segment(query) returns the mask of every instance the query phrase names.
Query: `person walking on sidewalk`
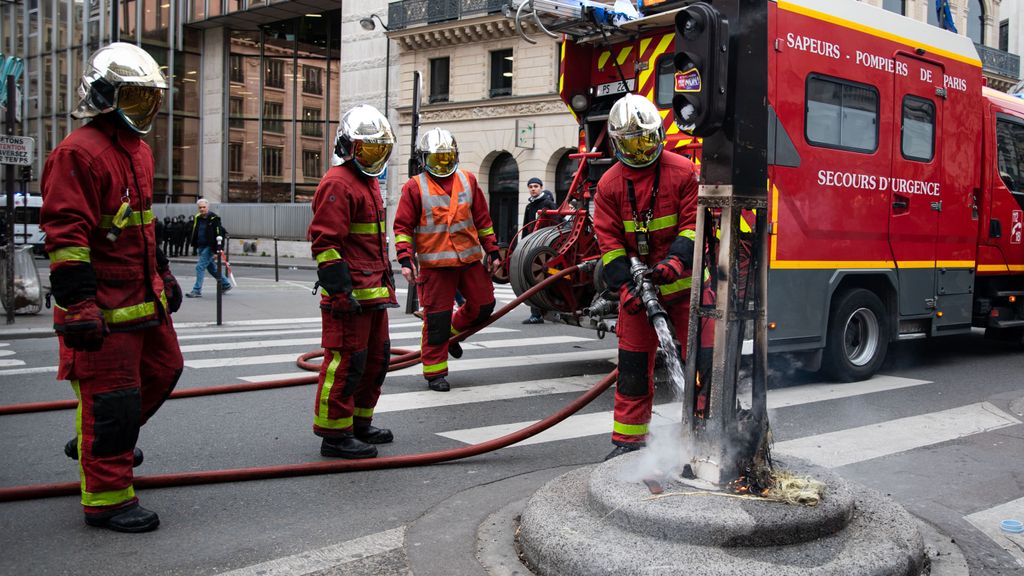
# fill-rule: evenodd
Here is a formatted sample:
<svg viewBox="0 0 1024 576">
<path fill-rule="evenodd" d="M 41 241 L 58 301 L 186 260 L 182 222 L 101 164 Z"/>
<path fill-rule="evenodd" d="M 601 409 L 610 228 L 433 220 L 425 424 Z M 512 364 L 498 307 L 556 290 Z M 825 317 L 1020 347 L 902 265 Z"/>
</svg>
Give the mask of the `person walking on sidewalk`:
<svg viewBox="0 0 1024 576">
<path fill-rule="evenodd" d="M 193 288 L 185 297 L 192 298 L 202 297 L 202 287 L 204 279 L 204 270 L 220 283 L 224 292 L 228 291 L 233 287 L 226 278 L 218 274 L 214 261 L 216 252 L 219 248 L 217 238 L 225 239 L 227 234 L 222 225 L 220 217 L 215 213 L 209 210 L 209 202 L 201 197 L 197 202 L 198 212 L 194 217 L 191 235 L 191 243 L 198 251 L 198 258 L 196 266 L 196 279 Z"/>
<path fill-rule="evenodd" d="M 358 105 L 344 114 L 337 132 L 332 165 L 319 184 L 312 202 L 313 217 L 308 232 L 313 256 L 318 264 L 318 286 L 321 290 L 322 340 L 324 356 L 319 375 L 313 425 L 313 433 L 322 438 L 321 451 L 322 456 L 352 459 L 374 458 L 378 452 L 374 445 L 393 442 L 392 431 L 372 426 L 373 415 L 390 360 L 390 344 L 387 308 L 397 306 L 385 236 L 385 212 L 377 178 L 385 169 L 394 145 L 394 136 L 387 118 L 370 105 Z"/>
<path fill-rule="evenodd" d="M 549 191 L 543 188 L 543 181 L 537 177 L 531 177 L 527 185 L 529 196 L 527 205 L 524 214 L 522 239 L 536 230 L 531 224 L 535 222 L 539 211 L 557 208 L 553 195 Z M 543 324 L 543 309 L 536 307 L 530 306 L 531 313 L 530 317 L 521 323 L 525 324 Z M 537 222 L 536 227 L 544 227 L 545 222 Z"/>
<path fill-rule="evenodd" d="M 403 187 L 394 222 L 396 251 L 405 279 L 411 284 L 415 281 L 425 317 L 421 340 L 423 374 L 431 390 L 446 392 L 450 390 L 447 359 L 450 352 L 455 359 L 461 357 L 463 351 L 457 342 L 449 347 L 449 337 L 488 320 L 495 307 L 494 289 L 490 275 L 500 264 L 500 254 L 486 201 L 474 175 L 468 171 L 458 169 L 458 146 L 452 134 L 445 129 L 435 128 L 425 132 L 417 141 L 416 152 L 425 171 L 410 179 Z M 453 316 L 453 302 L 457 290 L 466 299 Z"/>
<path fill-rule="evenodd" d="M 142 138 L 150 129 L 168 85 L 156 60 L 135 44 L 113 43 L 94 52 L 79 86 L 80 103 L 72 114 L 75 119 L 92 118 L 89 123 L 74 130 L 48 155 L 41 180 L 43 199 L 40 221 L 50 262 L 52 293 L 55 299 L 54 326 L 59 342 L 58 379 L 69 380 L 77 397 L 76 436 L 63 447 L 68 456 L 79 461 L 81 500 L 86 525 L 134 534 L 154 530 L 161 524 L 157 514 L 140 506 L 133 487 L 133 466 L 142 463 L 142 453 L 135 447 L 141 428 L 157 411 L 174 388 L 183 369 L 183 360 L 170 314 L 181 305 L 181 291 L 157 243 L 152 209 L 154 162 L 153 151 Z"/>
</svg>

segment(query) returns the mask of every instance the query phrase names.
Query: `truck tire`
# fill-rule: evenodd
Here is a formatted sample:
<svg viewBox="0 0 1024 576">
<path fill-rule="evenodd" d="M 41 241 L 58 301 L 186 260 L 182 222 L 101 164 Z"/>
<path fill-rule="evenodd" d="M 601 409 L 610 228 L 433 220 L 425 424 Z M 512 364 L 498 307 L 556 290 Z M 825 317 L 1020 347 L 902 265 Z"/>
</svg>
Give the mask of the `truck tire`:
<svg viewBox="0 0 1024 576">
<path fill-rule="evenodd" d="M 870 290 L 855 288 L 840 293 L 834 298 L 829 319 L 823 363 L 826 374 L 836 381 L 853 382 L 868 379 L 880 368 L 886 356 L 888 345 L 888 317 L 885 306 L 876 294 Z"/>
</svg>

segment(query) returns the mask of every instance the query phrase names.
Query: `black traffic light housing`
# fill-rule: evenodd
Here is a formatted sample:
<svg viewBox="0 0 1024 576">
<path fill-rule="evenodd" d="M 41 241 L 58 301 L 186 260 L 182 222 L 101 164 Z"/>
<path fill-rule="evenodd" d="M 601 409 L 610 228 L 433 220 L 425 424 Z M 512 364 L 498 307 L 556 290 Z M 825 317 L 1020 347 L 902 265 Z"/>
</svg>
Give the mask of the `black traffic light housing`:
<svg viewBox="0 0 1024 576">
<path fill-rule="evenodd" d="M 681 130 L 687 134 L 702 137 L 720 130 L 726 115 L 728 92 L 729 29 L 728 22 L 718 10 L 704 2 L 696 2 L 678 12 L 675 19 L 676 34 L 675 75 L 675 94 L 673 98 L 673 108 L 675 121 Z"/>
</svg>

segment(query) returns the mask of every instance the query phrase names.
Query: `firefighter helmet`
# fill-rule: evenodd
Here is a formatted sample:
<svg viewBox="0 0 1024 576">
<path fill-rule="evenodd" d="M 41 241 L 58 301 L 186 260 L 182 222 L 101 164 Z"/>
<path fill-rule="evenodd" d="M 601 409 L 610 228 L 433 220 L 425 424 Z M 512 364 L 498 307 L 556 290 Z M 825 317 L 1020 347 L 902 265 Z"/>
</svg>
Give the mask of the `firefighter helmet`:
<svg viewBox="0 0 1024 576">
<path fill-rule="evenodd" d="M 665 133 L 660 113 L 651 101 L 641 96 L 633 94 L 627 94 L 612 106 L 608 120 L 608 132 L 616 157 L 622 162 L 630 167 L 639 168 L 647 166 L 655 162 L 663 150 Z"/>
<path fill-rule="evenodd" d="M 354 107 L 345 113 L 337 130 L 334 153 L 332 157 L 332 165 L 336 166 L 352 160 L 356 168 L 366 176 L 378 176 L 383 173 L 393 150 L 395 139 L 393 131 L 387 118 L 373 106 L 362 104 Z"/>
<path fill-rule="evenodd" d="M 73 118 L 88 118 L 115 111 L 131 129 L 140 134 L 148 134 L 162 101 L 164 92 L 169 86 L 158 64 L 149 53 L 134 44 L 115 42 L 96 51 L 92 56 L 78 88 L 80 103 L 72 113 Z"/>
<path fill-rule="evenodd" d="M 419 137 L 416 147 L 416 151 L 420 158 L 421 166 L 430 174 L 437 177 L 446 177 L 454 173 L 458 167 L 459 161 L 458 146 L 454 137 L 450 131 L 439 128 L 434 128 L 427 131 Z"/>
</svg>

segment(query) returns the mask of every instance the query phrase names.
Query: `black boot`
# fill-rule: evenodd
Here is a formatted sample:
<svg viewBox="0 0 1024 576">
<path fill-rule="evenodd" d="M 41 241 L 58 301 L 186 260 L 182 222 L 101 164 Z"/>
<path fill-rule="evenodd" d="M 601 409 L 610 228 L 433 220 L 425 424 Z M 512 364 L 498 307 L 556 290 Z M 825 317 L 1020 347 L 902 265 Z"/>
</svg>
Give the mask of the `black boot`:
<svg viewBox="0 0 1024 576">
<path fill-rule="evenodd" d="M 355 438 L 352 432 L 345 432 L 341 436 L 328 438 L 323 439 L 321 447 L 321 455 L 327 457 L 337 457 L 347 459 L 362 459 L 373 458 L 378 455 L 377 448 L 360 440 Z"/>
<path fill-rule="evenodd" d="M 458 342 L 450 342 L 448 351 L 451 357 L 458 359 L 463 356 L 463 350 L 461 346 Z"/>
<path fill-rule="evenodd" d="M 616 444 L 616 447 L 604 458 L 605 462 L 611 459 L 624 454 L 639 450 L 645 446 L 645 444 L 641 442 L 635 443 L 628 443 Z"/>
<path fill-rule="evenodd" d="M 428 380 L 428 387 L 432 390 L 440 392 L 446 392 L 450 391 L 450 385 L 446 379 L 446 378 L 442 376 Z"/>
<path fill-rule="evenodd" d="M 142 507 L 137 502 L 129 506 L 99 513 L 86 513 L 84 519 L 86 524 L 93 527 L 106 528 L 117 532 L 140 533 L 155 530 L 159 525 L 159 518 L 156 513 Z"/>
<path fill-rule="evenodd" d="M 389 429 L 378 428 L 371 425 L 364 426 L 366 427 L 358 426 L 354 427 L 354 434 L 355 438 L 368 444 L 383 444 L 392 442 L 394 437 L 392 431 Z"/>
<path fill-rule="evenodd" d="M 74 437 L 67 442 L 64 447 L 64 452 L 66 456 L 74 460 L 78 460 L 77 437 Z M 143 452 L 138 448 L 133 448 L 133 467 L 138 467 L 143 463 L 144 458 Z"/>
</svg>

